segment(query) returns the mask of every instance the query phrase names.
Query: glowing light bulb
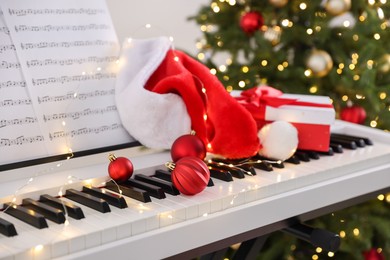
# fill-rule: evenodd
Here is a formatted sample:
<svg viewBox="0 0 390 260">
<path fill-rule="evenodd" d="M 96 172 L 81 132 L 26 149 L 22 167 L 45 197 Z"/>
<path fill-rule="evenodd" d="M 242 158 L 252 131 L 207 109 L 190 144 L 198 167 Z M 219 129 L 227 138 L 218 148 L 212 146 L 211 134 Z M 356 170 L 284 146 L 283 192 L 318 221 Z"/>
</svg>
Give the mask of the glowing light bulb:
<svg viewBox="0 0 390 260">
<path fill-rule="evenodd" d="M 43 248 L 44 248 L 42 244 L 35 246 L 34 249 L 35 252 L 39 252 L 43 250 Z"/>
<path fill-rule="evenodd" d="M 241 80 L 242 81 L 239 81 L 238 85 L 240 88 L 244 88 L 246 84 L 245 83 L 245 82 Z"/>
<path fill-rule="evenodd" d="M 350 21 L 347 20 L 343 22 L 343 26 L 347 28 L 350 27 Z"/>
</svg>

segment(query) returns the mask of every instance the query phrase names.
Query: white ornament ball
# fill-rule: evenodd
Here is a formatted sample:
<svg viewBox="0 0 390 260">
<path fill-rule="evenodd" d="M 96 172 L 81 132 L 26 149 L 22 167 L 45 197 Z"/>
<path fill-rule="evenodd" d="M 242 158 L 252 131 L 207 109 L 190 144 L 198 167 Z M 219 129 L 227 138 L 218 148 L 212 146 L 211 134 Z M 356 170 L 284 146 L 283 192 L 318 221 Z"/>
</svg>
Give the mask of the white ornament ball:
<svg viewBox="0 0 390 260">
<path fill-rule="evenodd" d="M 306 64 L 309 69 L 311 69 L 312 72 L 315 76 L 320 77 L 326 76 L 331 70 L 333 67 L 333 61 L 330 55 L 326 51 L 320 50 L 313 50 L 307 59 Z"/>
<path fill-rule="evenodd" d="M 283 161 L 291 157 L 295 152 L 297 148 L 298 144 L 298 132 L 296 128 L 290 123 L 285 121 L 276 121 L 262 127 L 258 133 L 261 145 L 262 146 L 258 152 L 258 154 L 262 156 L 270 159 L 279 160 Z"/>
<path fill-rule="evenodd" d="M 351 0 L 328 0 L 325 5 L 325 7 L 326 11 L 332 15 L 336 16 L 344 13 L 351 9 Z"/>
</svg>

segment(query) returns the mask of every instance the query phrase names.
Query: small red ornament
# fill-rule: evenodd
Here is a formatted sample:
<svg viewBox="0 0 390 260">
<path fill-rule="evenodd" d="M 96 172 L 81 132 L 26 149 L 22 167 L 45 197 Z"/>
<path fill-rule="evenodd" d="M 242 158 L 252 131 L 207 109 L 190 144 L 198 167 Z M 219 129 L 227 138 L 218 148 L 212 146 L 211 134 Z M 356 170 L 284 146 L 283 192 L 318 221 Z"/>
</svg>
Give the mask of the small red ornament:
<svg viewBox="0 0 390 260">
<path fill-rule="evenodd" d="M 199 137 L 195 135 L 195 132 L 191 132 L 191 134 L 183 135 L 176 139 L 172 145 L 171 150 L 171 157 L 174 162 L 175 162 L 184 157 L 192 156 L 197 157 L 202 160 L 205 158 L 206 154 L 206 148 L 203 142 Z"/>
<path fill-rule="evenodd" d="M 184 157 L 179 160 L 175 163 L 171 162 L 167 162 L 166 165 L 172 171 L 171 176 L 172 181 L 175 187 L 182 193 L 186 195 L 193 195 L 199 193 L 205 189 L 209 181 L 210 177 L 210 173 L 208 168 L 205 162 L 197 157 Z"/>
<path fill-rule="evenodd" d="M 385 260 L 385 259 L 384 255 L 380 252 L 378 252 L 378 250 L 374 248 L 372 248 L 368 251 L 363 252 L 364 259 L 367 260 Z"/>
<path fill-rule="evenodd" d="M 109 154 L 109 158 L 110 162 L 108 167 L 108 171 L 109 175 L 114 181 L 119 182 L 123 182 L 127 180 L 132 176 L 134 168 L 132 162 L 128 159 L 124 157 L 117 157 L 113 154 Z"/>
<path fill-rule="evenodd" d="M 240 22 L 240 26 L 243 31 L 247 34 L 249 35 L 253 34 L 257 29 L 258 31 L 263 24 L 264 26 L 264 19 L 262 15 L 259 12 L 255 11 L 251 11 L 246 13 L 241 17 Z"/>
<path fill-rule="evenodd" d="M 342 120 L 358 124 L 363 124 L 366 118 L 366 112 L 364 108 L 360 106 L 356 105 L 351 105 L 353 106 L 350 106 L 343 108 L 340 114 L 340 117 Z"/>
</svg>

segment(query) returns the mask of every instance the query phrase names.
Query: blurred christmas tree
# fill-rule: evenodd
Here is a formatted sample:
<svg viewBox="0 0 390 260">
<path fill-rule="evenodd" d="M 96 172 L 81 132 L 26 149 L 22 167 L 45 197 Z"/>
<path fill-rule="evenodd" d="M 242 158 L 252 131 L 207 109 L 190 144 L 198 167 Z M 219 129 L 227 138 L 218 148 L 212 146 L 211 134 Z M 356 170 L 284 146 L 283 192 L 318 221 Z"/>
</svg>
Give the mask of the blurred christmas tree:
<svg viewBox="0 0 390 260">
<path fill-rule="evenodd" d="M 302 0 L 270 0 L 266 1 L 236 0 L 214 0 L 209 5 L 202 8 L 196 16 L 191 18 L 196 20 L 204 34 L 204 38 L 199 40 L 197 47 L 199 48 L 198 59 L 203 62 L 212 69 L 229 91 L 236 89 L 246 89 L 262 84 L 267 84 L 288 93 L 293 93 L 326 95 L 332 98 L 339 117 L 350 121 L 390 130 L 390 47 L 388 43 L 390 39 L 390 4 L 385 0 Z"/>
<path fill-rule="evenodd" d="M 199 24 L 204 36 L 197 44 L 199 51 L 197 58 L 208 66 L 226 87 L 227 91 L 251 88 L 261 84 L 266 84 L 288 93 L 314 94 L 330 96 L 334 103 L 339 118 L 358 123 L 364 123 L 373 127 L 390 130 L 390 19 L 390 4 L 385 0 L 258 0 L 212 0 L 209 5 L 202 7 L 197 15 L 191 18 Z M 329 255 L 321 250 L 278 231 L 270 237 L 258 259 L 318 259 L 329 256 L 335 259 L 359 259 L 382 260 L 390 257 L 390 196 L 383 196 L 378 199 L 356 206 L 314 220 L 308 223 L 338 233 L 343 241 L 339 252 Z"/>
</svg>

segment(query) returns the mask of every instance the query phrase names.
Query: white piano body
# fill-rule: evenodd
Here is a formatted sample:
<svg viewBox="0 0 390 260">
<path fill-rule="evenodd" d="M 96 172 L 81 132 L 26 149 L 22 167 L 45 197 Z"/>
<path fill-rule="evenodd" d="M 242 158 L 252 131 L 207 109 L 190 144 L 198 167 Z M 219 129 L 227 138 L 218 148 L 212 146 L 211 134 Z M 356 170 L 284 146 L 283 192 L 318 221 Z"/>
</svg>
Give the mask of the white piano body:
<svg viewBox="0 0 390 260">
<path fill-rule="evenodd" d="M 140 203 L 132 199 L 127 199 L 129 207 L 125 209 L 114 209 L 109 213 L 100 213 L 85 209 L 86 218 L 81 220 L 69 219 L 69 225 L 49 223 L 49 228 L 38 230 L 18 221 L 13 221 L 19 234 L 13 238 L 0 235 L 0 259 L 121 259 L 160 259 L 167 258 L 188 259 L 226 246 L 271 232 L 286 226 L 289 219 L 296 218 L 303 221 L 319 215 L 330 212 L 360 201 L 390 188 L 390 134 L 367 127 L 336 121 L 334 131 L 348 134 L 368 137 L 373 141 L 374 145 L 329 156 L 323 156 L 319 159 L 297 165 L 287 164 L 284 169 L 274 168 L 273 172 L 258 171 L 257 175 L 226 182 L 215 179 L 213 187 L 208 187 L 201 193 L 194 196 L 170 196 L 161 200 L 152 198 L 151 203 Z M 53 195 L 72 187 L 78 189 L 87 184 L 98 186 L 107 179 L 107 152 L 63 161 L 11 170 L 2 173 L 0 188 L 0 203 L 14 201 L 19 204 L 24 197 L 38 199 L 40 194 L 47 193 Z M 127 156 L 132 160 L 137 173 L 153 174 L 154 169 L 163 168 L 163 164 L 170 159 L 169 151 L 154 151 L 138 147 L 115 151 L 118 156 Z M 0 218 L 13 219 L 0 211 Z M 6 176 L 20 176 L 16 180 Z"/>
</svg>

